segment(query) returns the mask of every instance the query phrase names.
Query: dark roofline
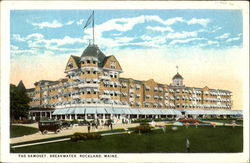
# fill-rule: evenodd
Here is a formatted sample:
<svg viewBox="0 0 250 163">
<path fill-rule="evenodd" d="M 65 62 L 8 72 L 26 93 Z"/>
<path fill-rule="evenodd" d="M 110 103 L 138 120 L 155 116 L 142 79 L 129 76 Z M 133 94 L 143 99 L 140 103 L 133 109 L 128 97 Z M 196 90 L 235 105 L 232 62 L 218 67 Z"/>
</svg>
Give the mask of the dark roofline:
<svg viewBox="0 0 250 163">
<path fill-rule="evenodd" d="M 26 92 L 31 92 L 35 91 L 35 88 L 30 88 L 26 89 Z"/>
</svg>

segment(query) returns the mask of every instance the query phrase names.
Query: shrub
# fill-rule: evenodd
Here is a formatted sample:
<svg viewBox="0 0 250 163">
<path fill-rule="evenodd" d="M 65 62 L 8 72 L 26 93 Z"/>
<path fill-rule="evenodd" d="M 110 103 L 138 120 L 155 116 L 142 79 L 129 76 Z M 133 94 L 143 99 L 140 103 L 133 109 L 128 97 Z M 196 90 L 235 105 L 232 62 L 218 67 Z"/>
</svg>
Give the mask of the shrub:
<svg viewBox="0 0 250 163">
<path fill-rule="evenodd" d="M 81 133 L 78 132 L 74 133 L 71 137 L 71 141 L 85 140 L 96 139 L 100 139 L 101 137 L 102 136 L 98 133 Z"/>
<path fill-rule="evenodd" d="M 151 128 L 148 124 L 146 125 L 142 125 L 135 127 L 135 132 L 140 133 L 138 132 L 142 133 L 146 133 L 151 132 Z"/>
</svg>

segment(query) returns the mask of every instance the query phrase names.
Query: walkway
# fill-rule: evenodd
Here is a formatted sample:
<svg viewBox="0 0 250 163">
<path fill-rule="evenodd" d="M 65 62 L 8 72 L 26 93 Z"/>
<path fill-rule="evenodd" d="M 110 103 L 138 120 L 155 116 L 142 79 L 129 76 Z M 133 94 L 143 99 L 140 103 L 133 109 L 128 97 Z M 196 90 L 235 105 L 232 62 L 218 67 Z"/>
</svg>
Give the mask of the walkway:
<svg viewBox="0 0 250 163">
<path fill-rule="evenodd" d="M 21 137 L 11 138 L 11 144 L 23 142 L 37 140 L 51 138 L 63 136 L 66 136 L 74 134 L 76 132 L 88 132 L 87 130 L 87 126 L 76 126 L 70 129 L 62 130 L 60 133 L 56 134 L 52 132 L 50 132 L 46 135 L 43 135 L 40 131 L 34 134 L 30 135 L 26 135 Z M 131 123 L 133 124 L 117 124 L 113 125 L 113 129 L 124 129 L 138 126 L 140 124 L 136 123 Z M 110 130 L 108 127 L 104 126 L 100 126 L 98 129 L 98 130 L 94 128 L 91 128 L 91 132 L 95 132 L 102 131 Z M 26 126 L 38 128 L 38 126 L 36 122 L 35 124 L 22 125 L 25 126 Z"/>
</svg>

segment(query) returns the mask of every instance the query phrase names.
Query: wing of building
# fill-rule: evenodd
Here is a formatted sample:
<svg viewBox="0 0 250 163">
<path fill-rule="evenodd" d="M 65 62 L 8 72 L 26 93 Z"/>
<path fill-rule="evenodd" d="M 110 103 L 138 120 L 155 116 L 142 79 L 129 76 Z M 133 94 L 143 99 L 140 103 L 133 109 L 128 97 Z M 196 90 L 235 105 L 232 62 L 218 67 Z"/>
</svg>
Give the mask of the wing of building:
<svg viewBox="0 0 250 163">
<path fill-rule="evenodd" d="M 66 77 L 55 81 L 43 80 L 36 82 L 34 88 L 28 90 L 28 95 L 33 99 L 30 103 L 30 112 L 32 116 L 39 117 L 47 116 L 51 118 L 70 119 L 93 118 L 99 117 L 103 119 L 108 118 L 113 114 L 122 115 L 130 115 L 130 117 L 137 117 L 149 115 L 164 116 L 172 115 L 176 116 L 181 115 L 182 110 L 199 110 L 205 114 L 204 111 L 208 113 L 209 111 L 213 113 L 217 110 L 230 112 L 232 105 L 232 92 L 228 90 L 212 89 L 206 86 L 202 88 L 184 86 L 183 78 L 178 72 L 172 79 L 172 84 L 167 84 L 157 83 L 152 79 L 144 81 L 130 78 L 121 78 L 120 75 L 123 71 L 117 59 L 113 55 L 107 56 L 101 51 L 97 45 L 89 44 L 80 57 L 71 55 L 65 68 Z"/>
</svg>

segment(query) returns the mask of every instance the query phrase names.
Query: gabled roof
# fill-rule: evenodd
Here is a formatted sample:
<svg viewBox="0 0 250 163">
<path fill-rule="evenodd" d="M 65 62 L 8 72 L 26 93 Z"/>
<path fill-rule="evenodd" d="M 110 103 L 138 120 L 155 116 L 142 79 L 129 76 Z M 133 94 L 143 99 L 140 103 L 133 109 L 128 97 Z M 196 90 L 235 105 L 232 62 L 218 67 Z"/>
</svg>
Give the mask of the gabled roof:
<svg viewBox="0 0 250 163">
<path fill-rule="evenodd" d="M 77 56 L 71 55 L 71 56 L 74 60 L 76 64 L 77 62 L 77 66 L 80 67 L 80 60 L 81 58 Z"/>
</svg>

